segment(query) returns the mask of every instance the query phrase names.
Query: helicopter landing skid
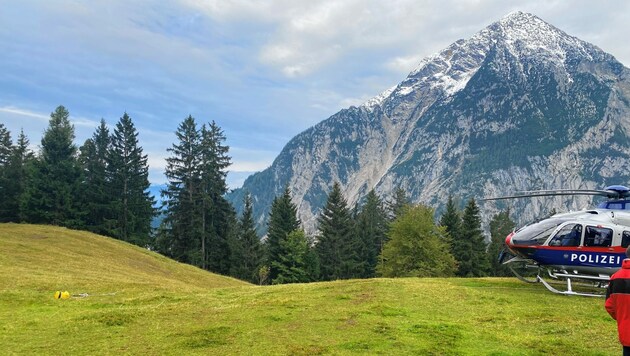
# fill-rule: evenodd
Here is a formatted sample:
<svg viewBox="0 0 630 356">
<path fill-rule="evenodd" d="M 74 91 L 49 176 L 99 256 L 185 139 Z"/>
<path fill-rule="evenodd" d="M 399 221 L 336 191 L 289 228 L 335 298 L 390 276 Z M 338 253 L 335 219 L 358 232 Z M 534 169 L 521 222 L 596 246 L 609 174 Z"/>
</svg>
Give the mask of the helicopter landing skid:
<svg viewBox="0 0 630 356">
<path fill-rule="evenodd" d="M 553 273 L 548 270 L 549 276 L 553 278 L 558 280 L 562 280 L 566 282 L 566 290 L 562 291 L 555 288 L 538 274 L 537 279 L 539 281 L 550 291 L 557 294 L 568 295 L 574 295 L 590 297 L 604 297 L 604 293 L 593 293 L 578 291 L 574 291 L 573 288 L 572 279 L 588 281 L 587 283 L 591 283 L 589 286 L 594 288 L 599 287 L 601 288 L 602 283 L 609 280 L 606 278 L 602 278 L 594 276 L 584 275 L 578 275 L 566 273 Z M 595 285 L 596 282 L 599 285 Z"/>
<path fill-rule="evenodd" d="M 515 269 L 512 265 L 508 265 L 508 267 L 515 277 L 520 280 L 527 283 L 535 283 L 539 282 L 538 275 L 534 277 L 526 277 L 524 276 Z M 532 265 L 526 265 L 523 267 L 528 268 L 539 268 L 538 266 Z"/>
<path fill-rule="evenodd" d="M 501 263 L 507 266 L 517 279 L 527 283 L 535 283 L 539 282 L 538 277 L 540 273 L 540 267 L 531 260 L 522 258 L 517 256 L 507 261 Z"/>
</svg>

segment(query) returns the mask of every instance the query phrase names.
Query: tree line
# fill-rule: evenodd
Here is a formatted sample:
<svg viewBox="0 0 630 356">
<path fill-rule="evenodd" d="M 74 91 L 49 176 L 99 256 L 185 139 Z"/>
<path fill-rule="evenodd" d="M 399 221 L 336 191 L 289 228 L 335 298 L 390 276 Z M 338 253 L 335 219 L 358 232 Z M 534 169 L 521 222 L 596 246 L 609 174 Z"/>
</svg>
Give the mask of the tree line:
<svg viewBox="0 0 630 356">
<path fill-rule="evenodd" d="M 58 225 L 76 229 L 83 229 L 140 245 L 147 245 L 150 241 L 150 224 L 155 212 L 153 206 L 154 200 L 148 193 L 149 184 L 147 159 L 138 143 L 138 134 L 130 117 L 125 113 L 120 119 L 111 134 L 103 119 L 93 135 L 78 149 L 74 143 L 74 128 L 69 119 L 69 113 L 63 106 L 59 106 L 51 114 L 49 124 L 42 137 L 39 151 L 37 155 L 29 149 L 29 140 L 21 131 L 16 144 L 12 143 L 10 132 L 0 123 L 0 197 L 2 204 L 0 211 L 0 221 Z"/>
<path fill-rule="evenodd" d="M 225 176 L 231 163 L 224 133 L 214 121 L 199 125 L 191 115 L 180 123 L 175 133 L 176 142 L 168 149 L 165 172 L 168 183 L 162 191 L 162 207 L 154 208 L 155 200 L 149 193 L 147 157 L 138 143 L 138 133 L 129 115 L 124 113 L 111 132 L 105 121 L 101 121 L 92 136 L 79 147 L 74 144 L 74 130 L 65 107 L 59 105 L 51 115 L 48 128 L 44 132 L 38 152 L 31 152 L 28 138 L 21 131 L 14 143 L 8 130 L 0 122 L 0 222 L 17 222 L 56 225 L 98 233 L 151 249 L 181 262 L 188 263 L 210 271 L 261 284 L 292 283 L 357 278 L 413 276 L 504 276 L 506 272 L 497 260 L 504 238 L 515 227 L 508 210 L 495 215 L 490 224 L 490 243 L 483 234 L 478 205 L 470 198 L 463 210 L 458 209 L 454 196 L 449 198 L 440 220 L 435 221 L 435 211 L 428 206 L 411 204 L 401 188 L 385 200 L 372 189 L 361 203 L 351 208 L 343 196 L 340 184 L 335 181 L 319 216 L 317 235 L 309 236 L 303 230 L 288 186 L 273 200 L 265 237 L 258 236 L 252 211 L 255 203 L 249 194 L 245 195 L 243 212 L 239 216 L 225 197 L 228 190 Z M 163 218 L 159 227 L 153 230 L 150 223 L 160 213 Z"/>
</svg>

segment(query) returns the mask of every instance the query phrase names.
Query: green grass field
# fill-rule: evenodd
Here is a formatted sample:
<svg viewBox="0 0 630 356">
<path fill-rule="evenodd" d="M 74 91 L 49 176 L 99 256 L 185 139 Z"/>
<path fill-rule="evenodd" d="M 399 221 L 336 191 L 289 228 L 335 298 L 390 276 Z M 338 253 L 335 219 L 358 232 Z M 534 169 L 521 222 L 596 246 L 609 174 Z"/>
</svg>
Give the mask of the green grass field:
<svg viewBox="0 0 630 356">
<path fill-rule="evenodd" d="M 47 226 L 0 224 L 0 349 L 11 354 L 69 354 L 218 355 L 245 354 L 256 355 L 377 354 L 400 355 L 408 354 L 431 355 L 615 355 L 620 353 L 615 323 L 603 309 L 603 298 L 570 297 L 551 294 L 540 285 L 528 285 L 509 278 L 465 279 L 372 279 L 261 287 L 205 272 L 122 242 L 88 233 Z M 86 293 L 90 296 L 58 300 L 53 297 L 56 290 L 66 290 L 75 295 Z"/>
</svg>

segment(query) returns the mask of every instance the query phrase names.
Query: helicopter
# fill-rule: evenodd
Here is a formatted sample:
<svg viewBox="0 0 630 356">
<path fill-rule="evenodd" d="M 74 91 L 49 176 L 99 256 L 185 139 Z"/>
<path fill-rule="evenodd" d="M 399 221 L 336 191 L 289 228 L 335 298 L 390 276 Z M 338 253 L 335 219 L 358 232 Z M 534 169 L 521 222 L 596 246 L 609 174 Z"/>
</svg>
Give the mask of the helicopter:
<svg viewBox="0 0 630 356">
<path fill-rule="evenodd" d="M 604 289 L 610 280 L 610 276 L 621 268 L 621 263 L 626 257 L 626 249 L 630 244 L 630 188 L 619 185 L 613 185 L 601 190 L 579 189 L 540 190 L 519 192 L 515 195 L 483 199 L 484 201 L 547 196 L 594 195 L 604 196 L 608 199 L 600 203 L 596 208 L 573 212 L 556 214 L 549 217 L 526 225 L 510 233 L 505 240 L 505 246 L 499 257 L 499 261 L 508 266 L 518 279 L 530 283 L 541 283 L 551 292 L 566 295 L 595 296 L 604 296 Z M 564 285 L 563 289 L 556 288 L 557 284 Z"/>
</svg>

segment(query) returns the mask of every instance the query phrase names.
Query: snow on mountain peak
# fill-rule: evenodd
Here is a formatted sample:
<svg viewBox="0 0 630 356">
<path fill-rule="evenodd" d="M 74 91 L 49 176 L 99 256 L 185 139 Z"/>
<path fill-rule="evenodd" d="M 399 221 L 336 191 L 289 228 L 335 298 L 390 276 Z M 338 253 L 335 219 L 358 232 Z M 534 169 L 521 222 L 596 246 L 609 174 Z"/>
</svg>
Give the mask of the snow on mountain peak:
<svg viewBox="0 0 630 356">
<path fill-rule="evenodd" d="M 465 87 L 468 82 L 481 66 L 491 48 L 504 47 L 515 58 L 536 58 L 542 61 L 548 61 L 563 68 L 568 58 L 578 56 L 587 58 L 591 60 L 596 56 L 606 55 L 595 46 L 569 35 L 532 14 L 520 11 L 515 11 L 508 14 L 498 21 L 488 26 L 475 34 L 467 40 L 460 39 L 440 52 L 424 58 L 402 83 L 392 90 L 388 90 L 365 103 L 365 107 L 371 110 L 391 96 L 400 97 L 405 97 L 420 88 L 426 88 L 430 90 L 439 90 L 447 96 L 451 96 Z"/>
<path fill-rule="evenodd" d="M 372 98 L 365 102 L 362 106 L 366 108 L 371 111 L 377 106 L 379 106 L 386 98 L 390 96 L 392 92 L 396 89 L 396 86 L 393 86 L 375 97 Z"/>
<path fill-rule="evenodd" d="M 592 59 L 594 48 L 593 46 L 575 37 L 569 35 L 532 14 L 519 11 L 515 11 L 507 15 L 500 20 L 492 24 L 478 34 L 490 35 L 500 41 L 504 42 L 508 50 L 518 57 L 532 55 L 550 59 L 559 62 L 564 62 L 570 53 L 577 53 Z"/>
</svg>

